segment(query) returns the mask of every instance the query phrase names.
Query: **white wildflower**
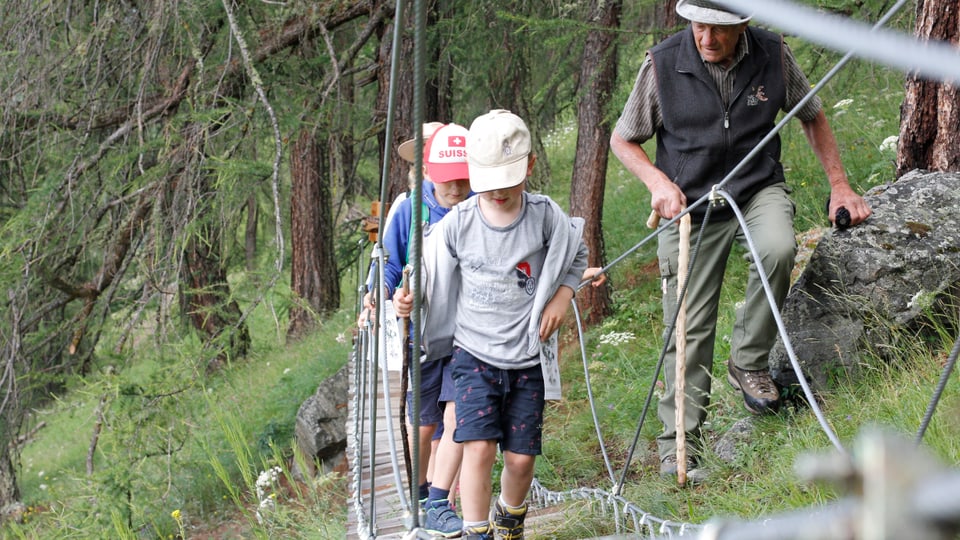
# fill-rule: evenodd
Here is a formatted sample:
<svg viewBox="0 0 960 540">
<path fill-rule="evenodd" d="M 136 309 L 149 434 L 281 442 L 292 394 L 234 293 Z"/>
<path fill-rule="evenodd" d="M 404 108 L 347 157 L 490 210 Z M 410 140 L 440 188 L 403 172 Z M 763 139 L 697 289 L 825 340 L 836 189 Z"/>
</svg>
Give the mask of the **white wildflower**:
<svg viewBox="0 0 960 540">
<path fill-rule="evenodd" d="M 275 510 L 276 506 L 274 499 L 270 497 L 266 497 L 268 498 L 261 500 L 258 506 L 256 513 L 256 517 L 259 524 L 263 525 L 265 520 L 265 516 Z"/>
<path fill-rule="evenodd" d="M 615 346 L 632 341 L 636 339 L 635 335 L 629 332 L 613 332 L 601 335 L 599 341 L 603 344 L 613 345 Z"/>
<path fill-rule="evenodd" d="M 851 99 L 847 98 L 839 101 L 832 107 L 835 109 L 844 109 L 846 108 L 853 103 L 853 99 Z"/>
<path fill-rule="evenodd" d="M 899 139 L 899 136 L 895 135 L 891 135 L 884 139 L 879 146 L 878 149 L 882 152 L 896 151 Z"/>
<path fill-rule="evenodd" d="M 291 372 L 293 370 L 290 368 L 286 368 L 283 372 L 284 376 L 285 375 Z"/>
<path fill-rule="evenodd" d="M 261 498 L 266 489 L 271 488 L 276 482 L 281 471 L 280 467 L 273 467 L 260 473 L 256 482 L 256 485 L 258 489 L 258 497 Z"/>
<path fill-rule="evenodd" d="M 341 332 L 336 337 L 336 339 L 337 343 L 342 344 L 346 342 L 346 338 L 345 333 Z"/>
<path fill-rule="evenodd" d="M 275 466 L 264 471 L 261 471 L 256 482 L 256 486 L 257 497 L 260 501 L 256 512 L 256 516 L 259 523 L 263 524 L 265 515 L 276 508 L 276 500 L 277 496 L 274 490 L 280 474 L 282 470 L 279 466 Z"/>
</svg>

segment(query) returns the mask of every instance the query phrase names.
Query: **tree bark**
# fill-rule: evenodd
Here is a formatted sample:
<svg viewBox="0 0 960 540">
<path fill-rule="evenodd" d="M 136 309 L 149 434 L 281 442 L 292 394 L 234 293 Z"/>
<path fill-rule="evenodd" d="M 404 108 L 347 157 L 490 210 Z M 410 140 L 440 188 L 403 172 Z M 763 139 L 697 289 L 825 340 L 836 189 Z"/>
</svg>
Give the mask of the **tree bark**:
<svg viewBox="0 0 960 540">
<path fill-rule="evenodd" d="M 898 178 L 907 172 L 916 169 L 949 172 L 960 170 L 960 146 L 956 143 L 960 135 L 960 89 L 957 85 L 923 79 L 913 74 L 907 76 L 905 95 L 901 110 L 901 124 L 896 163 L 896 174 Z M 917 18 L 915 34 L 920 39 L 946 41 L 957 44 L 960 37 L 960 17 L 955 0 L 919 0 L 917 6 Z"/>
<path fill-rule="evenodd" d="M 409 189 L 409 175 L 410 165 L 397 155 L 396 148 L 401 142 L 413 138 L 419 128 L 414 126 L 414 79 L 414 49 L 412 24 L 413 16 L 412 6 L 408 6 L 404 19 L 405 23 L 400 43 L 399 63 L 395 91 L 395 111 L 392 128 L 392 148 L 389 153 L 390 164 L 387 197 L 384 202 L 393 201 L 397 195 Z M 424 86 L 423 123 L 438 121 L 446 123 L 456 121 L 450 115 L 449 82 L 438 79 L 437 73 L 428 74 Z M 386 25 L 380 35 L 381 41 L 378 59 L 378 94 L 376 118 L 385 123 L 390 87 L 393 35 L 389 30 L 394 21 Z M 426 46 L 425 60 L 429 65 L 440 57 L 439 47 L 430 43 L 437 43 L 431 39 Z M 385 156 L 386 129 L 377 135 L 381 151 L 381 165 Z M 427 11 L 428 25 L 438 17 L 435 5 Z"/>
<path fill-rule="evenodd" d="M 584 49 L 578 103 L 578 135 L 570 198 L 570 214 L 585 218 L 584 240 L 589 250 L 589 266 L 602 267 L 606 263 L 602 227 L 602 213 L 611 129 L 607 114 L 616 80 L 617 45 L 615 31 L 619 28 L 622 4 L 619 0 L 613 1 L 594 0 L 591 10 L 590 23 L 594 29 L 589 32 Z M 580 292 L 581 308 L 588 323 L 596 323 L 612 313 L 609 286 L 587 287 Z"/>
<path fill-rule="evenodd" d="M 211 215 L 209 206 L 194 208 L 193 215 L 195 219 L 193 229 L 184 249 L 179 286 L 182 311 L 192 325 L 205 339 L 206 346 L 213 346 L 218 354 L 208 362 L 208 370 L 215 369 L 226 360 L 245 356 L 249 349 L 251 339 L 246 324 L 242 319 L 239 305 L 232 297 L 221 253 L 223 234 L 217 215 Z M 196 194 L 196 200 L 205 201 L 214 190 L 210 185 L 209 173 L 201 168 L 199 161 L 203 152 L 205 128 L 196 124 L 190 124 L 183 129 L 184 140 L 175 150 L 172 155 L 173 162 L 181 167 L 172 184 Z"/>
<path fill-rule="evenodd" d="M 24 421 L 24 400 L 16 378 L 7 381 L 5 377 L 0 377 L 3 389 L 0 401 L 0 509 L 20 500 L 20 493 L 15 464 L 20 463 L 20 446 L 14 443 L 17 439 Z M 11 288 L 7 293 L 9 298 L 8 311 L 3 317 L 4 331 L 4 339 L 0 341 L 0 356 L 4 364 L 4 371 L 12 375 L 16 370 L 16 365 L 23 360 L 20 338 L 22 330 L 22 314 L 19 302 Z"/>
<path fill-rule="evenodd" d="M 206 343 L 216 348 L 217 354 L 208 364 L 208 369 L 215 369 L 226 360 L 244 357 L 249 349 L 251 340 L 246 323 L 241 320 L 241 309 L 232 297 L 220 253 L 222 233 L 216 224 L 207 223 L 201 225 L 189 241 L 184 253 L 184 263 L 181 269 L 180 293 L 184 312 L 194 328 L 204 336 Z"/>
<path fill-rule="evenodd" d="M 311 131 L 303 129 L 291 148 L 291 237 L 292 251 L 291 287 L 299 302 L 291 307 L 288 337 L 298 339 L 315 326 L 317 316 L 324 316 L 339 308 L 340 291 L 335 258 L 333 232 L 332 207 L 326 163 L 315 136 Z"/>
<path fill-rule="evenodd" d="M 4 507 L 9 504 L 20 500 L 20 493 L 11 455 L 9 448 L 0 449 L 0 504 Z"/>
<path fill-rule="evenodd" d="M 392 201 L 397 195 L 409 189 L 408 171 L 410 166 L 396 154 L 395 148 L 402 142 L 413 137 L 415 133 L 413 129 L 413 43 L 411 35 L 402 29 L 396 29 L 404 33 L 400 41 L 401 49 L 395 89 L 395 113 L 392 126 L 392 147 L 388 152 L 385 147 L 386 143 L 386 122 L 390 93 L 390 84 L 393 43 L 392 39 L 393 33 L 388 30 L 395 25 L 395 21 L 391 21 L 380 34 L 381 44 L 378 57 L 378 96 L 375 117 L 378 123 L 383 123 L 384 129 L 379 131 L 377 139 L 379 144 L 381 169 L 385 159 L 389 160 L 386 198 L 384 202 Z M 413 15 L 408 8 L 407 20 Z"/>
<path fill-rule="evenodd" d="M 666 0 L 657 3 L 659 11 L 655 18 L 657 23 L 655 29 L 657 42 L 662 41 L 674 33 L 675 33 L 675 28 L 680 22 L 679 18 L 676 12 L 676 4 L 677 0 Z"/>
</svg>

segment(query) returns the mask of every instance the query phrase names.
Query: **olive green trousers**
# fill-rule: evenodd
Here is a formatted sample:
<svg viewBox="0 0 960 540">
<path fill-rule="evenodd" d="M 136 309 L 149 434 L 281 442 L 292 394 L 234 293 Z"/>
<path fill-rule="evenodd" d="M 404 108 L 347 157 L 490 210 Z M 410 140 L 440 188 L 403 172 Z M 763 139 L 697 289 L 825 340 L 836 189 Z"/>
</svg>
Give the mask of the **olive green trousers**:
<svg viewBox="0 0 960 540">
<path fill-rule="evenodd" d="M 690 447 L 686 451 L 695 455 L 710 401 L 718 309 L 727 262 L 734 243 L 747 247 L 747 237 L 736 218 L 725 221 L 711 221 L 703 228 L 700 246 L 696 248 L 702 225 L 694 222 L 691 229 L 690 254 L 694 267 L 690 269 L 686 295 L 686 335 L 684 427 Z M 796 243 L 793 222 L 795 208 L 787 185 L 782 183 L 762 189 L 741 209 L 751 241 L 755 247 L 778 310 L 782 305 L 788 291 L 796 253 Z M 730 353 L 736 366 L 747 370 L 768 369 L 768 355 L 777 335 L 776 321 L 764 289 L 756 260 L 747 248 L 746 258 L 750 262 L 744 300 L 737 305 L 735 321 L 730 338 Z M 664 339 L 668 344 L 663 366 L 665 390 L 659 402 L 658 413 L 664 429 L 657 442 L 661 459 L 676 452 L 675 386 L 676 334 L 666 335 L 674 319 L 678 297 L 677 263 L 679 251 L 679 227 L 672 226 L 658 236 L 658 251 L 663 298 Z"/>
</svg>

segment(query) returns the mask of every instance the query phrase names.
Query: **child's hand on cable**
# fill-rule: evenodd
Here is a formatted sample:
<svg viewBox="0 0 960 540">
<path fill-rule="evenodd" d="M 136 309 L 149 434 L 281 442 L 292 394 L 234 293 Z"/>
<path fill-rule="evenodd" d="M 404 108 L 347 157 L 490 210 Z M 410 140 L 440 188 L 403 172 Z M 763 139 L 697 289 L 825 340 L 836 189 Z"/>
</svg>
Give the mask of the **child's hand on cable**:
<svg viewBox="0 0 960 540">
<path fill-rule="evenodd" d="M 570 302 L 574 295 L 574 291 L 569 287 L 564 285 L 559 288 L 553 297 L 547 304 L 544 309 L 541 319 L 539 334 L 540 340 L 544 341 L 559 328 Z"/>
<path fill-rule="evenodd" d="M 607 282 L 607 273 L 598 273 L 603 269 L 599 267 L 589 267 L 584 272 L 582 278 L 583 281 L 592 280 L 591 286 L 598 287 Z"/>
<path fill-rule="evenodd" d="M 359 328 L 365 327 L 367 322 L 371 320 L 374 312 L 374 299 L 372 293 L 369 291 L 364 294 L 362 304 L 362 309 L 358 317 L 357 324 Z"/>
</svg>

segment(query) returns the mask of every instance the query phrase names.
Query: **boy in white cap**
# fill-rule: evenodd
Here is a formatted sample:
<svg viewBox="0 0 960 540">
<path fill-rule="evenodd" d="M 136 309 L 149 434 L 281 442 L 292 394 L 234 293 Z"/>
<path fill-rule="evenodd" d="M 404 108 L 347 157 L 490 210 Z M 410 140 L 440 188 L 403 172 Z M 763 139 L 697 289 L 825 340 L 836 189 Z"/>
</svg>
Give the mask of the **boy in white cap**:
<svg viewBox="0 0 960 540">
<path fill-rule="evenodd" d="M 457 424 L 453 439 L 464 444 L 460 486 L 464 539 L 493 539 L 522 539 L 526 509 L 525 500 L 532 481 L 536 455 L 541 454 L 542 418 L 545 401 L 545 376 L 541 363 L 541 344 L 556 332 L 587 267 L 587 250 L 582 239 L 582 219 L 569 217 L 550 197 L 525 192 L 525 182 L 534 164 L 529 131 L 522 119 L 506 110 L 494 110 L 473 120 L 466 143 L 471 187 L 478 195 L 456 206 L 425 243 L 424 251 L 426 320 L 424 333 L 435 341 L 445 335 L 453 352 L 450 365 L 456 390 Z M 504 459 L 500 491 L 491 520 L 492 472 L 499 444 Z M 430 313 L 439 302 L 443 317 Z"/>
</svg>

